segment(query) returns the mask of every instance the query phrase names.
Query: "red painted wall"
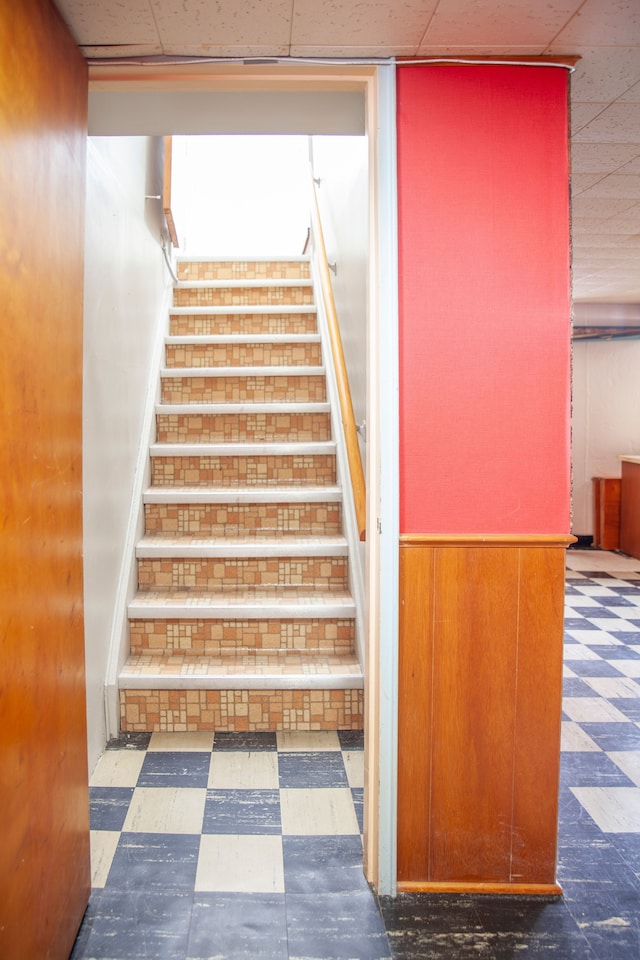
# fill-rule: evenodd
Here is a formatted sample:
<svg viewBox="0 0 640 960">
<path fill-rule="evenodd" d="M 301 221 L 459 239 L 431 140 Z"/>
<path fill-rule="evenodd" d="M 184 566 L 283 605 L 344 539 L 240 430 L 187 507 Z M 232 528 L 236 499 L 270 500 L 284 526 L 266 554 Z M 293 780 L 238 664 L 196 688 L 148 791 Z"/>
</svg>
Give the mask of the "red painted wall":
<svg viewBox="0 0 640 960">
<path fill-rule="evenodd" d="M 570 338 L 567 71 L 555 67 L 475 66 L 401 66 L 397 71 L 400 357 L 400 533 L 568 533 L 570 501 Z"/>
</svg>

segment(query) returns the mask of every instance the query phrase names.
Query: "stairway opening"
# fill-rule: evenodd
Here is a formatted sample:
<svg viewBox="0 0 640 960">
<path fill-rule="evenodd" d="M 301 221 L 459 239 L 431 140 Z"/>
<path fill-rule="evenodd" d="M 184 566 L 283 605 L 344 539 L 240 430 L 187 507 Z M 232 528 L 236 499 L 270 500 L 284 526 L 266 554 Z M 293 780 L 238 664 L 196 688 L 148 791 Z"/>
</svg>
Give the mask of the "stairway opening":
<svg viewBox="0 0 640 960">
<path fill-rule="evenodd" d="M 122 84 L 116 72 L 105 71 L 90 98 L 90 132 L 97 148 L 90 147 L 89 241 L 97 253 L 89 257 L 88 298 L 92 326 L 85 341 L 89 368 L 85 382 L 93 393 L 84 403 L 89 415 L 87 436 L 92 449 L 85 476 L 97 485 L 85 497 L 86 564 L 89 571 L 85 609 L 90 620 L 88 635 L 88 661 L 93 671 L 89 679 L 89 723 L 97 747 L 100 741 L 99 695 L 100 669 L 105 659 L 108 692 L 121 666 L 114 652 L 120 645 L 116 620 L 110 626 L 103 613 L 110 596 L 116 595 L 116 609 L 128 587 L 124 573 L 114 568 L 119 544 L 124 541 L 121 517 L 123 513 L 121 478 L 132 475 L 137 484 L 138 467 L 131 468 L 133 448 L 141 427 L 125 425 L 123 421 L 133 396 L 132 369 L 141 366 L 138 346 L 150 341 L 150 311 L 145 312 L 143 329 L 139 297 L 143 292 L 135 259 L 122 275 L 117 269 L 128 249 L 146 233 L 157 236 L 152 218 L 146 216 L 139 228 L 135 222 L 140 195 L 158 193 L 157 184 L 149 179 L 137 187 L 128 158 L 143 158 L 143 138 L 166 132 L 171 116 L 188 125 L 195 123 L 186 92 L 178 105 L 174 94 L 169 96 L 162 111 L 162 130 L 154 128 L 158 111 L 145 109 L 144 96 L 130 97 L 128 91 L 137 79 L 133 75 Z M 358 97 L 364 98 L 367 128 L 375 133 L 368 139 L 366 163 L 369 191 L 365 201 L 365 225 L 370 209 L 368 250 L 358 250 L 353 262 L 338 260 L 335 285 L 361 283 L 365 307 L 358 311 L 360 323 L 374 323 L 363 354 L 362 338 L 345 338 L 345 352 L 353 351 L 373 370 L 372 380 L 361 385 L 369 418 L 367 442 L 368 472 L 372 481 L 370 530 L 367 545 L 367 641 L 371 646 L 367 657 L 368 713 L 372 750 L 367 767 L 367 786 L 373 801 L 369 806 L 368 876 L 375 881 L 381 874 L 376 861 L 381 853 L 383 890 L 393 882 L 393 798 L 394 794 L 393 647 L 385 645 L 383 670 L 379 669 L 378 637 L 384 632 L 392 644 L 395 631 L 394 599 L 397 595 L 394 570 L 397 523 L 395 515 L 393 436 L 385 462 L 379 458 L 380 441 L 396 430 L 394 377 L 395 363 L 394 234 L 393 70 L 349 69 L 327 83 L 337 84 L 351 117 L 358 113 Z M 126 367 L 118 362 L 113 339 L 113 319 L 117 317 L 118 342 L 126 347 L 127 335 L 138 353 L 128 353 Z M 275 109 L 268 122 L 284 129 L 289 122 L 275 94 L 269 101 Z M 107 697 L 109 730 L 117 728 L 117 702 Z M 106 396 L 118 401 L 118 420 L 104 416 Z M 123 423 L 117 436 L 108 437 L 116 445 L 116 457 L 104 443 L 113 423 Z M 158 91 L 148 94 L 155 105 L 166 82 L 161 76 L 153 79 Z M 383 713 L 389 713 L 382 723 L 378 707 L 379 689 L 387 687 L 391 695 L 383 697 Z M 215 93 L 210 96 L 215 128 L 218 102 L 227 102 Z M 337 207 L 348 217 L 348 198 L 345 193 L 337 199 Z M 108 190 L 121 191 L 116 217 Z M 379 354 L 385 355 L 385 380 L 379 382 Z M 128 453 L 120 442 L 128 431 L 134 441 Z M 289 78 L 290 87 L 308 82 L 303 69 L 300 78 Z M 252 80 L 244 75 L 232 80 L 237 86 Z M 381 769 L 377 754 L 382 740 L 384 752 Z M 385 422 L 382 436 L 378 426 L 381 408 Z M 320 169 L 322 204 L 326 178 Z M 378 843 L 378 813 L 382 814 L 382 832 Z M 210 121 L 204 118 L 196 132 L 202 133 Z M 332 110 L 327 126 L 335 124 L 337 114 Z M 381 317 L 385 323 L 382 337 L 377 333 Z M 330 256 L 333 239 L 329 229 L 327 238 Z M 154 204 L 153 198 L 146 198 L 147 213 Z M 378 595 L 381 583 L 385 586 L 382 604 Z M 281 84 L 280 77 L 260 82 Z M 112 300 L 121 304 L 118 313 L 114 313 Z M 107 248 L 117 256 L 105 259 Z M 380 129 L 392 134 L 380 139 Z M 235 109 L 240 100 L 230 95 Z M 282 106 L 292 103 L 284 94 Z M 380 477 L 387 486 L 381 494 Z M 108 496 L 103 496 L 108 476 Z"/>
<path fill-rule="evenodd" d="M 359 545 L 348 541 L 344 519 L 349 477 L 336 453 L 342 422 L 326 388 L 329 342 L 323 338 L 309 255 L 286 254 L 304 244 L 311 192 L 308 138 L 212 138 L 180 140 L 172 168 L 174 221 L 185 215 L 183 247 L 191 248 L 176 259 L 177 277 L 160 371 L 155 436 L 150 446 L 150 485 L 144 493 L 144 533 L 136 546 L 137 590 L 128 607 L 129 652 L 118 679 L 122 731 L 359 729 L 363 726 L 362 606 L 354 589 Z M 280 253 L 268 256 L 276 243 Z"/>
</svg>

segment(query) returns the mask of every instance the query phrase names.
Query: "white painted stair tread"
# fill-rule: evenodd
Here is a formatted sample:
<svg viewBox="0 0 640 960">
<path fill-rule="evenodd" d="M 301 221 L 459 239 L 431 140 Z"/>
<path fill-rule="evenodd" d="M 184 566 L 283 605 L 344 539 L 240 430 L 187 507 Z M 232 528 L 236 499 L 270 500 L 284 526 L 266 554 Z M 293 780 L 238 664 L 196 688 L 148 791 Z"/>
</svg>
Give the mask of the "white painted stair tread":
<svg viewBox="0 0 640 960">
<path fill-rule="evenodd" d="M 263 536 L 210 538 L 186 536 L 182 537 L 145 537 L 138 544 L 135 555 L 140 558 L 205 558 L 308 557 L 348 556 L 348 545 L 345 537 L 304 537 L 285 535 L 271 536 L 267 535 Z"/>
<path fill-rule="evenodd" d="M 269 689 L 274 686 L 280 689 L 346 689 L 363 688 L 363 676 L 361 668 L 355 655 L 311 655 L 295 651 L 272 651 L 266 652 L 241 651 L 227 654 L 190 656 L 186 654 L 162 655 L 130 655 L 120 674 L 121 686 L 127 688 L 204 689 Z"/>
<path fill-rule="evenodd" d="M 231 442 L 227 443 L 155 443 L 150 446 L 150 453 L 151 457 L 184 456 L 281 456 L 314 455 L 322 454 L 329 455 L 336 454 L 336 441 L 284 442 L 278 441 L 272 442 L 266 441 L 258 443 Z"/>
<path fill-rule="evenodd" d="M 219 315 L 265 315 L 282 316 L 292 314 L 316 314 L 316 306 L 312 304 L 278 304 L 258 305 L 246 304 L 244 305 L 172 306 L 169 311 L 170 316 L 192 315 L 196 316 Z"/>
<path fill-rule="evenodd" d="M 235 488 L 225 487 L 196 487 L 152 486 L 144 493 L 144 502 L 148 504 L 236 504 L 245 503 L 249 504 L 268 503 L 313 503 L 340 502 L 342 498 L 342 489 L 338 486 L 272 486 L 265 487 L 252 486 Z"/>
<path fill-rule="evenodd" d="M 323 376 L 325 372 L 325 367 L 321 365 L 293 365 L 289 366 L 283 365 L 269 365 L 265 366 L 193 367 L 165 367 L 161 369 L 160 374 L 163 379 L 180 378 L 217 378 L 271 376 Z"/>
<path fill-rule="evenodd" d="M 181 335 L 168 335 L 165 339 L 166 345 L 195 345 L 258 344 L 286 344 L 293 343 L 297 344 L 316 343 L 321 342 L 321 335 L 312 333 L 297 334 L 293 333 L 273 333 L 271 334 L 233 334 L 213 335 L 203 334 Z"/>
<path fill-rule="evenodd" d="M 183 289 L 197 289 L 201 290 L 212 289 L 279 288 L 283 287 L 308 288 L 312 286 L 312 278 L 255 278 L 239 279 L 220 279 L 200 280 L 180 279 L 177 285 L 174 285 L 174 290 L 179 291 Z"/>
<path fill-rule="evenodd" d="M 330 412 L 330 404 L 326 402 L 283 401 L 275 402 L 254 402 L 249 401 L 236 403 L 157 403 L 156 408 L 156 413 L 177 415 L 184 414 L 195 414 L 200 415 L 211 414 L 222 415 L 231 414 L 284 413 L 288 414 L 321 413 Z"/>
<path fill-rule="evenodd" d="M 352 597 L 348 591 L 334 591 L 327 593 L 296 587 L 277 586 L 270 588 L 261 587 L 202 592 L 187 589 L 141 592 L 130 602 L 128 610 L 130 619 L 260 619 L 272 617 L 280 619 L 352 619 L 355 615 L 355 605 Z"/>
</svg>

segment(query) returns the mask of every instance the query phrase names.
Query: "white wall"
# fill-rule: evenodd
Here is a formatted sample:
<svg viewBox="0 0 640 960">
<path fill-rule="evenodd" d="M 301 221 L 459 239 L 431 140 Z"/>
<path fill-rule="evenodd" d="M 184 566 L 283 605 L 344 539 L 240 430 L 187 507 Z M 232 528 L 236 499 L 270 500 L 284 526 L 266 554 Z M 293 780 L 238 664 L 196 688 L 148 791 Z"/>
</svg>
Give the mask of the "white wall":
<svg viewBox="0 0 640 960">
<path fill-rule="evenodd" d="M 573 348 L 573 412 L 572 421 L 573 517 L 572 530 L 575 535 L 593 535 L 593 519 L 592 476 L 619 477 L 621 473 L 618 454 L 640 454 L 640 340 L 620 340 L 616 341 L 575 341 Z"/>
<path fill-rule="evenodd" d="M 313 137 L 313 163 L 314 177 L 321 179 L 318 194 L 323 230 L 329 263 L 336 262 L 336 273 L 331 276 L 353 403 L 356 422 L 360 423 L 366 416 L 367 362 L 367 294 L 369 239 L 368 141 L 366 137 L 327 137 Z M 364 450 L 360 442 L 364 463 Z"/>
<path fill-rule="evenodd" d="M 86 663 L 89 765 L 92 770 L 106 743 L 104 692 L 107 659 L 123 558 L 133 485 L 150 374 L 154 345 L 169 277 L 158 240 L 162 224 L 158 202 L 144 197 L 160 192 L 161 158 L 160 142 L 150 137 L 130 138 L 89 138 L 88 145 L 85 262 L 84 390 L 83 403 L 84 429 L 84 547 Z"/>
</svg>

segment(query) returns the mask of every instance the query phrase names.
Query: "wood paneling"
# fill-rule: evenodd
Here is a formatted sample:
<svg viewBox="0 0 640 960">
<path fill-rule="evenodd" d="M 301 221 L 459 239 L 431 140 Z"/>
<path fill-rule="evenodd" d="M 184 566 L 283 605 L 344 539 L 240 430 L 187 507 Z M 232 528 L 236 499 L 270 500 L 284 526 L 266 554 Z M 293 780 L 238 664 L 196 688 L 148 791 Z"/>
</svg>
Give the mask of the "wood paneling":
<svg viewBox="0 0 640 960">
<path fill-rule="evenodd" d="M 555 867 L 561 701 L 564 553 L 569 538 L 452 538 L 408 538 L 403 538 L 400 555 L 400 627 L 398 828 L 398 879 L 401 889 L 524 890 L 536 893 L 556 892 Z"/>
<path fill-rule="evenodd" d="M 0 239 L 2 320 L 0 356 L 0 404 L 3 420 L 0 436 L 0 529 L 3 533 L 0 561 L 0 956 L 14 960 L 67 959 L 87 902 L 90 885 L 83 632 L 81 459 L 82 453 L 82 321 L 84 173 L 86 142 L 86 66 L 54 7 L 46 0 L 0 5 Z"/>
</svg>

